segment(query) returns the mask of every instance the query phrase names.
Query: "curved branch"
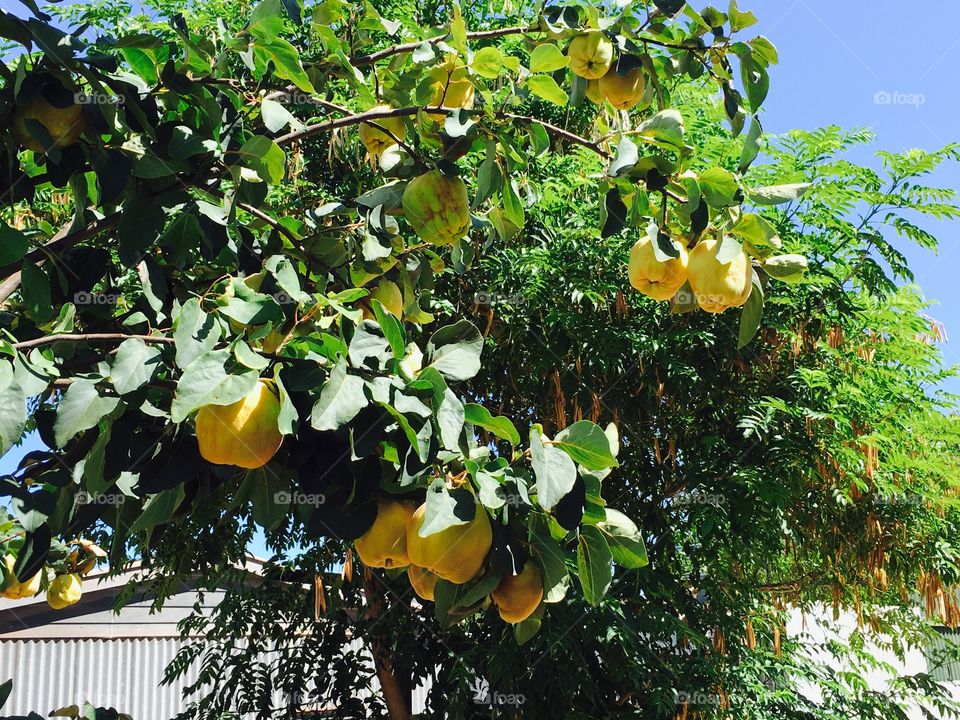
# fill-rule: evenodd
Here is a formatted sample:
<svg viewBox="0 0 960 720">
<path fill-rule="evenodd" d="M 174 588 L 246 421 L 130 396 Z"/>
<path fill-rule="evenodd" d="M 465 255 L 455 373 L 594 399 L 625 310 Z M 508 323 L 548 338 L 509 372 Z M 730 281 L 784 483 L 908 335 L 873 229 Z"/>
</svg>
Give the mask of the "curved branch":
<svg viewBox="0 0 960 720">
<path fill-rule="evenodd" d="M 443 106 L 415 106 L 402 108 L 392 108 L 385 110 L 372 110 L 307 126 L 299 130 L 290 132 L 273 140 L 279 145 L 284 145 L 308 137 L 333 130 L 379 119 L 414 115 L 422 110 L 426 112 L 450 114 L 463 109 Z"/>
<path fill-rule="evenodd" d="M 570 142 L 586 147 L 602 157 L 610 159 L 611 155 L 599 143 L 589 140 L 569 131 L 536 118 L 507 112 L 501 115 L 519 122 L 530 123 L 538 123 L 544 127 L 547 132 Z"/>
<path fill-rule="evenodd" d="M 16 343 L 12 346 L 18 350 L 26 350 L 47 345 L 65 342 L 122 342 L 128 339 L 139 339 L 147 343 L 168 344 L 176 343 L 173 337 L 150 335 L 143 335 L 119 333 L 66 333 L 64 334 L 50 335 Z"/>
</svg>

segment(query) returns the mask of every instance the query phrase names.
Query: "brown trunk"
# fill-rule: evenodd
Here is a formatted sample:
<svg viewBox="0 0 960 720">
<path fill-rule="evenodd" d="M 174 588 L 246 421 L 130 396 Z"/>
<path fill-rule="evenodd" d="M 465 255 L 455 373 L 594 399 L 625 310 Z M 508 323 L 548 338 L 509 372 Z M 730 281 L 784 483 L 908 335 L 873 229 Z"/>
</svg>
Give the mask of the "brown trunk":
<svg viewBox="0 0 960 720">
<path fill-rule="evenodd" d="M 370 639 L 370 646 L 377 674 L 391 720 L 409 720 L 411 715 L 411 704 L 409 690 L 396 674 L 389 648 L 389 644 L 384 642 L 385 631 L 376 628 Z M 364 588 L 367 604 L 365 616 L 369 619 L 376 619 L 383 612 L 383 596 L 377 586 L 378 580 L 374 578 L 369 568 L 364 568 Z"/>
</svg>

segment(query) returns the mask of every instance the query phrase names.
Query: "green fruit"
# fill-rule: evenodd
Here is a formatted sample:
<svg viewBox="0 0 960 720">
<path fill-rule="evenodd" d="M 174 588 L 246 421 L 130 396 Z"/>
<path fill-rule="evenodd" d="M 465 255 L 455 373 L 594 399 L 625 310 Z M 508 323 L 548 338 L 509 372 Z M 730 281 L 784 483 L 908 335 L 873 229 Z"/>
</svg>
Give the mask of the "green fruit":
<svg viewBox="0 0 960 720">
<path fill-rule="evenodd" d="M 601 31 L 593 30 L 575 36 L 567 48 L 567 54 L 570 60 L 570 68 L 574 74 L 589 80 L 603 77 L 612 63 L 614 48 L 612 43 Z"/>
<path fill-rule="evenodd" d="M 454 243 L 466 235 L 471 225 L 470 211 L 466 185 L 459 177 L 445 176 L 439 170 L 434 170 L 411 180 L 404 191 L 402 198 L 402 205 L 407 219 L 420 239 L 437 245 L 445 245 Z"/>
</svg>

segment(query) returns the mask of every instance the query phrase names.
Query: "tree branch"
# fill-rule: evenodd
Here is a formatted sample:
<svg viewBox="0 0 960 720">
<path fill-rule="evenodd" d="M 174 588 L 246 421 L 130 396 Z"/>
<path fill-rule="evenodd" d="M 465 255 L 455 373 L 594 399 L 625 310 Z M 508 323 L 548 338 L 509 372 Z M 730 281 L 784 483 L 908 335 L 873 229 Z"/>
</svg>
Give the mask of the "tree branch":
<svg viewBox="0 0 960 720">
<path fill-rule="evenodd" d="M 612 155 L 596 142 L 589 140 L 564 129 L 530 116 L 519 115 L 514 113 L 504 112 L 502 116 L 524 123 L 539 123 L 551 134 L 576 144 L 586 147 L 602 157 L 609 159 Z"/>
<path fill-rule="evenodd" d="M 367 55 L 351 58 L 351 64 L 356 67 L 371 64 L 396 54 L 413 51 L 423 43 L 435 44 L 450 37 L 450 32 L 420 41 L 398 44 Z M 516 26 L 493 30 L 472 32 L 467 32 L 467 40 L 473 40 L 490 39 L 509 35 L 540 31 L 538 27 L 520 26 Z"/>
<path fill-rule="evenodd" d="M 174 338 L 154 335 L 143 335 L 119 333 L 89 333 L 85 334 L 73 333 L 50 335 L 16 343 L 12 346 L 18 350 L 27 350 L 42 346 L 64 342 L 122 342 L 128 339 L 139 339 L 146 343 L 169 344 L 175 343 Z"/>
</svg>

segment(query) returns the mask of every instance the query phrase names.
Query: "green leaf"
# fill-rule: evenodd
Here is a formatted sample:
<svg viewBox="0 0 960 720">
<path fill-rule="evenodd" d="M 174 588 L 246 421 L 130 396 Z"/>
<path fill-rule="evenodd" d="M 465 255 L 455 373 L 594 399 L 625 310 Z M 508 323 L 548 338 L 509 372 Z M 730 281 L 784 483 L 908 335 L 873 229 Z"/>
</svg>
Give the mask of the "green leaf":
<svg viewBox="0 0 960 720">
<path fill-rule="evenodd" d="M 790 202 L 799 199 L 813 186 L 809 183 L 797 183 L 763 187 L 751 189 L 748 193 L 749 198 L 754 204 L 763 205 L 775 205 Z"/>
<path fill-rule="evenodd" d="M 238 367 L 230 350 L 221 349 L 206 352 L 198 357 L 186 368 L 178 382 L 175 395 L 171 407 L 171 418 L 174 423 L 180 423 L 190 414 L 204 405 L 227 405 L 238 401 L 245 397 L 256 385 L 259 375 L 257 371 Z"/>
<path fill-rule="evenodd" d="M 124 341 L 119 347 L 111 367 L 110 380 L 118 394 L 123 395 L 138 389 L 153 378 L 159 367 L 161 360 L 161 352 L 156 346 L 148 346 L 142 339 L 132 338 Z"/>
<path fill-rule="evenodd" d="M 38 324 L 44 324 L 53 317 L 54 311 L 52 306 L 50 281 L 45 271 L 34 263 L 27 262 L 22 265 L 20 288 L 27 315 Z"/>
<path fill-rule="evenodd" d="M 185 368 L 191 364 L 193 360 L 214 347 L 220 338 L 221 328 L 213 316 L 203 311 L 198 298 L 190 298 L 182 307 L 175 319 L 173 336 L 175 341 L 176 355 L 176 363 L 181 368 Z"/>
<path fill-rule="evenodd" d="M 760 148 L 760 140 L 762 136 L 762 125 L 757 117 L 753 117 L 751 121 L 750 127 L 744 141 L 740 164 L 738 170 L 741 174 L 745 172 L 758 156 Z"/>
<path fill-rule="evenodd" d="M 568 100 L 568 95 L 557 83 L 552 76 L 546 75 L 532 75 L 527 78 L 526 83 L 530 91 L 535 95 L 549 102 L 563 106 L 567 104 Z"/>
<path fill-rule="evenodd" d="M 13 685 L 13 681 L 11 678 L 0 684 L 0 710 L 4 706 L 11 693 Z"/>
<path fill-rule="evenodd" d="M 458 488 L 451 490 L 447 489 L 442 478 L 433 481 L 427 490 L 425 503 L 424 520 L 419 530 L 419 536 L 424 538 L 443 531 L 450 527 L 466 524 L 474 518 L 477 512 L 486 512 L 478 507 L 474 495 L 466 489 Z"/>
<path fill-rule="evenodd" d="M 589 471 L 597 471 L 618 466 L 617 462 L 612 453 L 609 440 L 601 427 L 587 420 L 581 420 L 569 426 L 556 435 L 552 445 L 564 451 L 576 462 Z"/>
<path fill-rule="evenodd" d="M 474 71 L 481 76 L 492 79 L 498 77 L 503 67 L 503 55 L 500 50 L 491 46 L 482 48 L 475 53 L 472 64 Z"/>
<path fill-rule="evenodd" d="M 465 421 L 473 425 L 478 426 L 493 433 L 499 437 L 508 441 L 515 446 L 520 445 L 520 436 L 513 423 L 509 418 L 501 416 L 494 416 L 482 405 L 472 403 L 464 405 L 465 415 Z"/>
<path fill-rule="evenodd" d="M 0 265 L 5 265 L 15 263 L 22 259 L 28 250 L 29 244 L 26 236 L 18 230 L 0 221 Z"/>
<path fill-rule="evenodd" d="M 724 235 L 720 241 L 720 245 L 716 253 L 716 261 L 722 265 L 729 264 L 743 253 L 743 247 L 732 235 Z"/>
<path fill-rule="evenodd" d="M 290 43 L 282 38 L 275 37 L 269 40 L 258 38 L 253 46 L 254 55 L 264 66 L 269 60 L 274 63 L 274 72 L 277 77 L 289 80 L 301 90 L 310 93 L 316 92 L 302 64 L 296 48 Z"/>
<path fill-rule="evenodd" d="M 764 296 L 763 288 L 758 274 L 754 273 L 752 278 L 753 286 L 751 293 L 743 307 L 739 330 L 738 349 L 741 349 L 750 343 L 758 331 L 763 312 Z"/>
<path fill-rule="evenodd" d="M 682 116 L 676 109 L 668 109 L 659 112 L 641 123 L 634 136 L 654 145 L 677 151 L 683 147 L 684 127 L 684 121 Z"/>
<path fill-rule="evenodd" d="M 790 283 L 797 283 L 801 281 L 808 269 L 808 261 L 806 257 L 796 254 L 790 254 L 771 257 L 766 259 L 762 265 L 767 274 L 780 281 Z"/>
<path fill-rule="evenodd" d="M 377 321 L 384 336 L 387 340 L 395 358 L 400 359 L 405 355 L 406 339 L 402 324 L 378 299 L 374 299 L 372 304 Z"/>
<path fill-rule="evenodd" d="M 370 320 L 363 320 L 357 328 L 350 343 L 348 354 L 349 361 L 353 367 L 360 368 L 368 365 L 367 361 L 372 358 L 381 363 L 387 360 L 387 351 L 391 344 L 384 336 L 382 328 L 375 322 Z M 404 349 L 401 345 L 401 357 Z"/>
<path fill-rule="evenodd" d="M 483 346 L 483 338 L 477 328 L 466 319 L 437 330 L 430 339 L 427 346 L 428 364 L 450 380 L 467 380 L 475 376 L 480 369 L 480 359 Z"/>
<path fill-rule="evenodd" d="M 776 229 L 766 220 L 761 216 L 751 213 L 744 213 L 729 231 L 752 245 L 771 247 L 778 250 L 783 246 Z"/>
<path fill-rule="evenodd" d="M 24 391 L 20 385 L 14 381 L 14 373 L 13 366 L 7 360 L 0 361 L 0 456 L 4 455 L 15 444 L 20 440 L 27 421 L 27 403 Z"/>
<path fill-rule="evenodd" d="M 725 169 L 718 167 L 713 167 L 701 173 L 699 180 L 702 193 L 708 204 L 716 208 L 723 208 L 734 204 L 738 186 L 735 176 Z"/>
<path fill-rule="evenodd" d="M 545 43 L 536 46 L 530 56 L 530 73 L 551 73 L 555 71 L 568 66 L 569 62 L 569 57 L 562 53 L 556 45 L 552 43 Z"/>
<path fill-rule="evenodd" d="M 583 591 L 585 599 L 593 606 L 598 606 L 612 581 L 613 573 L 612 565 L 613 557 L 607 541 L 602 531 L 597 526 L 589 525 L 581 528 L 578 538 L 577 557 L 578 575 Z"/>
<path fill-rule="evenodd" d="M 646 566 L 649 561 L 642 535 L 635 523 L 624 514 L 615 509 L 606 508 L 606 520 L 597 526 L 605 533 L 613 561 L 625 568 L 636 569 Z"/>
<path fill-rule="evenodd" d="M 289 482 L 270 469 L 266 468 L 258 468 L 248 472 L 243 482 L 243 486 L 239 492 L 250 501 L 252 508 L 252 515 L 255 522 L 267 531 L 275 529 L 287 516 L 290 510 L 292 499 Z"/>
<path fill-rule="evenodd" d="M 78 433 L 96 426 L 102 418 L 114 410 L 120 402 L 120 398 L 100 396 L 94 381 L 86 379 L 77 379 L 70 385 L 57 406 L 54 428 L 54 437 L 58 447 L 62 447 Z"/>
<path fill-rule="evenodd" d="M 175 487 L 150 496 L 144 505 L 143 509 L 129 529 L 129 535 L 144 531 L 168 522 L 177 508 L 183 501 L 185 494 L 184 485 L 180 484 Z"/>
<path fill-rule="evenodd" d="M 529 527 L 529 539 L 541 569 L 544 588 L 544 602 L 549 603 L 560 602 L 564 598 L 569 587 L 570 580 L 562 548 L 550 533 L 548 518 L 540 513 L 531 513 L 528 523 Z"/>
<path fill-rule="evenodd" d="M 296 408 L 284 385 L 281 380 L 279 367 L 274 375 L 274 381 L 276 385 L 281 403 L 280 412 L 278 416 L 278 427 L 282 435 L 288 435 L 295 434 L 297 430 L 299 421 L 299 416 Z"/>
<path fill-rule="evenodd" d="M 273 133 L 277 133 L 285 127 L 289 125 L 293 130 L 302 127 L 302 123 L 285 107 L 277 101 L 266 98 L 261 102 L 261 117 L 266 128 Z"/>
<path fill-rule="evenodd" d="M 550 510 L 573 489 L 577 476 L 575 464 L 569 455 L 553 446 L 544 444 L 539 428 L 535 427 L 531 429 L 530 438 L 531 462 L 536 479 L 537 499 L 539 505 L 546 510 Z"/>
<path fill-rule="evenodd" d="M 231 286 L 232 294 L 227 298 L 226 302 L 218 307 L 218 311 L 223 315 L 243 325 L 249 326 L 275 322 L 283 319 L 283 312 L 275 298 L 269 295 L 255 291 L 240 278 L 233 278 Z"/>
<path fill-rule="evenodd" d="M 515 640 L 520 647 L 538 634 L 542 624 L 541 617 L 531 616 L 518 623 L 513 625 L 513 629 Z"/>
<path fill-rule="evenodd" d="M 335 430 L 352 420 L 368 403 L 364 390 L 364 382 L 360 377 L 348 375 L 346 361 L 342 361 L 333 368 L 312 411 L 311 424 L 318 431 Z"/>
<path fill-rule="evenodd" d="M 611 177 L 619 177 L 635 167 L 639 159 L 639 152 L 637 146 L 629 137 L 624 135 L 619 141 L 616 149 L 614 158 L 609 166 L 608 173 Z"/>
<path fill-rule="evenodd" d="M 263 180 L 272 184 L 279 184 L 284 178 L 286 163 L 286 156 L 283 150 L 274 141 L 267 137 L 259 135 L 254 135 L 244 143 L 242 147 L 237 151 L 240 164 L 255 171 Z"/>
</svg>

